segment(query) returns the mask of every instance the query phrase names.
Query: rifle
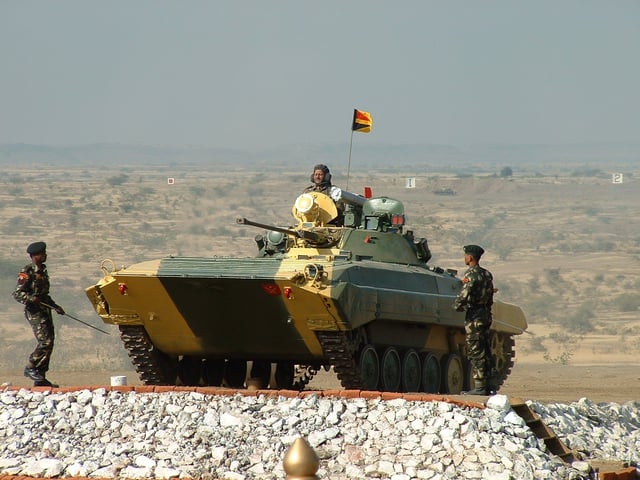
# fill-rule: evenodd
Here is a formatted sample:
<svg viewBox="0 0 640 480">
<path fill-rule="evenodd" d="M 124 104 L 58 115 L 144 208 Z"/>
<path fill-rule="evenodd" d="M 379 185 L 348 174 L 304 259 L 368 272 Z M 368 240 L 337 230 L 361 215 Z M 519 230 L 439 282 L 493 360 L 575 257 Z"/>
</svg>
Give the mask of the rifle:
<svg viewBox="0 0 640 480">
<path fill-rule="evenodd" d="M 64 315 L 76 321 L 96 330 L 100 332 L 105 334 L 110 335 L 110 333 L 92 325 L 73 316 L 65 312 Z M 46 303 L 40 301 L 40 305 L 44 306 L 52 310 L 55 310 L 55 307 Z"/>
</svg>

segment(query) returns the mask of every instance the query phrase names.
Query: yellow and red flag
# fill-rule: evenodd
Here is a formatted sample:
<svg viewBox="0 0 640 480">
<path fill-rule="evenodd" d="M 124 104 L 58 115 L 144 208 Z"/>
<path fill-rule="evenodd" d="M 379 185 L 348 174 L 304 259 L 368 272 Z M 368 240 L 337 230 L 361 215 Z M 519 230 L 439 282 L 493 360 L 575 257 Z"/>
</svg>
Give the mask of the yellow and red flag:
<svg viewBox="0 0 640 480">
<path fill-rule="evenodd" d="M 353 121 L 352 126 L 352 130 L 363 133 L 367 133 L 371 132 L 373 123 L 371 113 L 367 112 L 356 109 L 354 109 Z"/>
</svg>

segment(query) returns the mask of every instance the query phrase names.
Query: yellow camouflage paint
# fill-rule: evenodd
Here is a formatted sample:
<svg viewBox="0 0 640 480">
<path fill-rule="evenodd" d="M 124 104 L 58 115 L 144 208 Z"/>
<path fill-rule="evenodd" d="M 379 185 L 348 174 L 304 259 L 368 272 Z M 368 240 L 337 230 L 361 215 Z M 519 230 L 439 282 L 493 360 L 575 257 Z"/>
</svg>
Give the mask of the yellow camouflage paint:
<svg viewBox="0 0 640 480">
<path fill-rule="evenodd" d="M 181 351 L 187 354 L 192 353 L 198 353 L 202 351 L 202 345 L 178 310 L 157 276 L 160 260 L 136 264 L 134 270 L 123 270 L 112 272 L 111 276 L 104 279 L 98 285 L 104 296 L 109 298 L 109 314 L 97 306 L 95 287 L 88 287 L 87 295 L 96 308 L 97 312 L 105 322 L 120 325 L 143 325 L 156 346 L 161 350 L 165 352 Z M 126 285 L 126 291 L 123 295 L 119 290 L 120 284 Z"/>
<path fill-rule="evenodd" d="M 339 250 L 330 249 L 301 248 L 295 251 L 299 254 L 297 259 L 284 259 L 277 276 L 287 276 L 289 280 L 276 282 L 280 288 L 286 308 L 294 325 L 311 353 L 318 356 L 322 356 L 322 349 L 313 330 L 330 330 L 334 331 L 346 329 L 344 322 L 339 316 L 331 294 L 329 283 L 332 271 L 331 265 Z M 325 275 L 315 281 L 305 277 L 305 269 L 306 265 L 321 265 Z M 291 293 L 287 297 L 286 293 L 289 289 Z"/>
<path fill-rule="evenodd" d="M 515 305 L 499 301 L 496 301 L 492 307 L 492 314 L 493 320 L 491 328 L 493 330 L 515 334 L 522 334 L 528 327 L 524 313 L 521 308 Z"/>
</svg>

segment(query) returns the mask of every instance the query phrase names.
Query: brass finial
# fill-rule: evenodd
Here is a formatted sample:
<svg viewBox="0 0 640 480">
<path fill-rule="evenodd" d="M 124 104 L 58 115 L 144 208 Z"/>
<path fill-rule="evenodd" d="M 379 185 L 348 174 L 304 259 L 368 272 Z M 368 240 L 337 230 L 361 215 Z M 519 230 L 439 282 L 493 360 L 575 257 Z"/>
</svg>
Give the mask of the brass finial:
<svg viewBox="0 0 640 480">
<path fill-rule="evenodd" d="M 287 480 L 319 480 L 316 475 L 319 465 L 319 459 L 315 452 L 304 438 L 298 437 L 291 445 L 285 455 L 283 462 L 284 471 L 287 475 Z"/>
</svg>

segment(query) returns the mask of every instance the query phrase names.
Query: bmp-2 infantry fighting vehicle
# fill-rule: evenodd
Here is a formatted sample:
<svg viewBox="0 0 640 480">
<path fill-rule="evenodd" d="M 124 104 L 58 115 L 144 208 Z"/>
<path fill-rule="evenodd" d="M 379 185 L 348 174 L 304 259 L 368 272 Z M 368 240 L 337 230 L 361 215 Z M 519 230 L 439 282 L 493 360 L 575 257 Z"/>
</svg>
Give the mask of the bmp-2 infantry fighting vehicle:
<svg viewBox="0 0 640 480">
<path fill-rule="evenodd" d="M 168 257 L 117 269 L 111 260 L 102 261 L 104 278 L 85 292 L 104 322 L 118 326 L 125 346 L 144 384 L 225 385 L 236 387 L 252 384 L 265 387 L 302 389 L 320 367 L 332 367 L 344 388 L 391 391 L 459 393 L 469 383 L 470 367 L 465 354 L 464 315 L 451 308 L 462 282 L 453 272 L 427 265 L 431 255 L 425 238 L 415 238 L 412 231 L 405 231 L 404 207 L 400 201 L 388 197 L 368 198 L 332 187 L 331 197 L 317 191 L 299 195 L 291 211 L 298 225 L 286 228 L 262 224 L 241 218 L 236 223 L 259 227 L 267 231 L 255 237 L 259 252 L 256 258 Z M 528 328 L 521 308 L 497 301 L 493 307 L 492 350 L 497 360 L 498 386 L 506 379 L 514 363 L 514 336 Z"/>
</svg>

